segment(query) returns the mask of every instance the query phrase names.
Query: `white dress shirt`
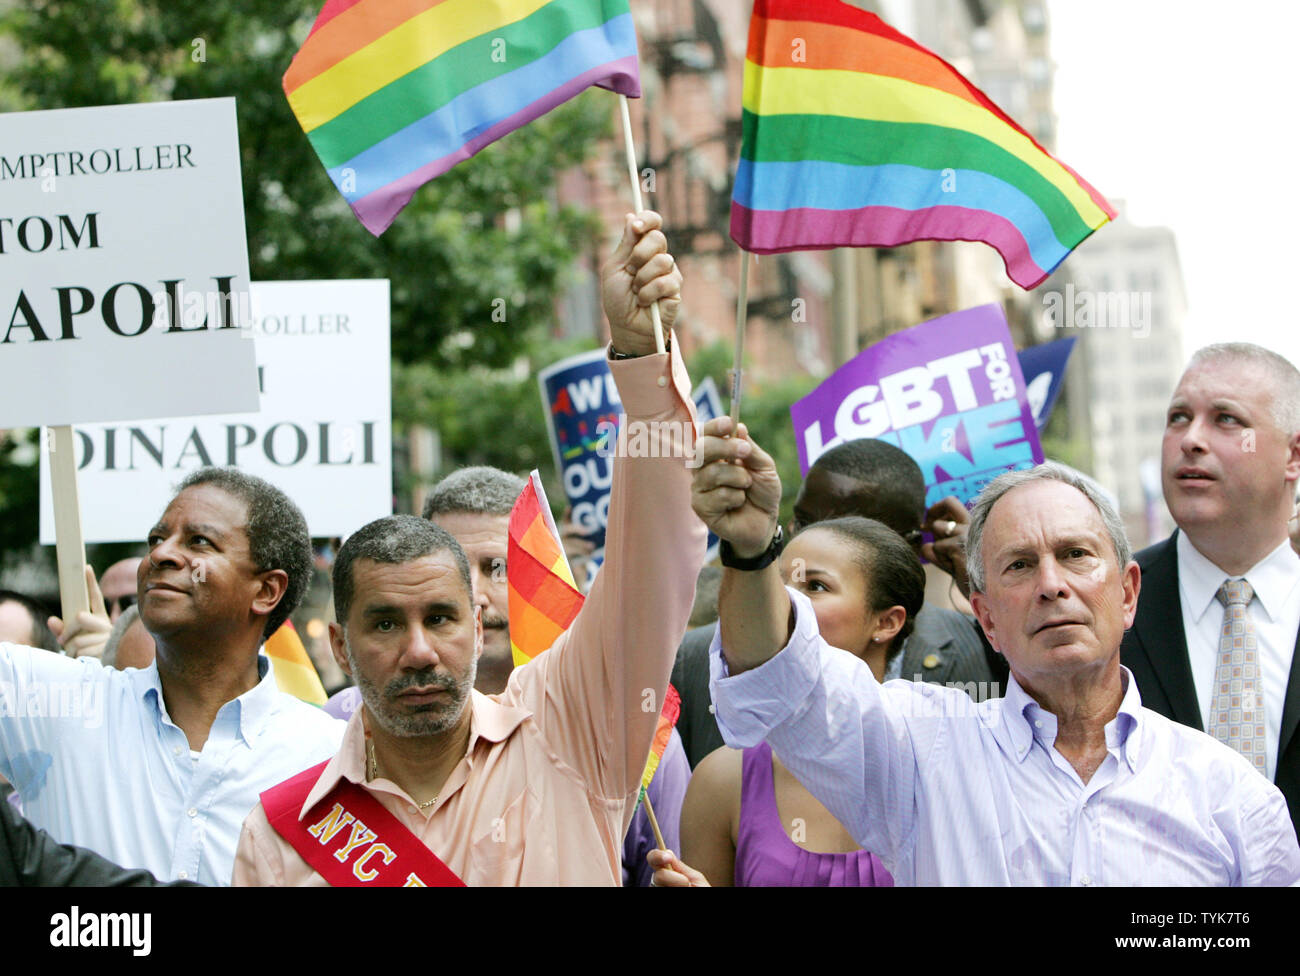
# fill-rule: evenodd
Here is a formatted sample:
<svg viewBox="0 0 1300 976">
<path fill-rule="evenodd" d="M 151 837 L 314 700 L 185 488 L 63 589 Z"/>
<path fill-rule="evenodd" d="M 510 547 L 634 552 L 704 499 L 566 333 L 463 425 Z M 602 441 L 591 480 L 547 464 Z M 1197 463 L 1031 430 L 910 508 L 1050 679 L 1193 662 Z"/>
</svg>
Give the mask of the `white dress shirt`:
<svg viewBox="0 0 1300 976">
<path fill-rule="evenodd" d="M 976 704 L 961 690 L 898 680 L 879 685 L 863 661 L 828 646 L 819 634 L 809 599 L 788 589 L 797 613 L 795 633 L 785 648 L 758 668 L 730 677 L 721 654 L 720 628 L 711 646 L 712 690 L 719 727 L 728 745 L 745 748 L 766 739 L 783 762 L 864 848 L 877 854 L 900 885 L 1272 885 L 1300 883 L 1300 850 L 1282 794 L 1237 753 L 1209 737 L 1141 707 L 1137 686 L 1125 668 L 1125 692 L 1118 714 L 1105 728 L 1108 755 L 1086 785 L 1055 747 L 1056 717 L 1036 704 L 1011 677 L 1006 697 Z"/>
<path fill-rule="evenodd" d="M 88 848 L 126 868 L 144 868 L 163 880 L 189 880 L 211 885 L 229 885 L 241 824 L 264 790 L 336 753 L 346 724 L 277 689 L 268 658 L 258 655 L 260 684 L 220 708 L 201 751 L 193 754 L 184 733 L 167 714 L 156 664 L 146 669 L 113 670 L 92 658 L 73 659 L 39 649 L 0 642 L 0 771 L 21 795 L 25 816 L 60 841 Z"/>
<path fill-rule="evenodd" d="M 1224 608 L 1215 597 L 1225 580 L 1245 578 L 1256 594 L 1247 608 L 1256 633 L 1262 674 L 1265 715 L 1266 776 L 1275 779 L 1285 695 L 1300 623 L 1300 560 L 1287 539 L 1243 576 L 1229 576 L 1198 551 L 1184 532 L 1179 532 L 1176 542 L 1180 599 L 1188 657 L 1204 727 L 1208 732 L 1207 716 L 1211 708 Z"/>
</svg>

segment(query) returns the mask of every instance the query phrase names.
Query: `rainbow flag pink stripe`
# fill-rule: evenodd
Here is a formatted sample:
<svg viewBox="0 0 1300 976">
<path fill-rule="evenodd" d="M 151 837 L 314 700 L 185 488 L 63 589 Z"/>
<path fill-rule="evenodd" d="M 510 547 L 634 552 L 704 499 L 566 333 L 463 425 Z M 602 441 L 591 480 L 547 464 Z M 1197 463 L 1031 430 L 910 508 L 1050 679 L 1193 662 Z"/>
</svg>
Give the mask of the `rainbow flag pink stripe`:
<svg viewBox="0 0 1300 976">
<path fill-rule="evenodd" d="M 363 224 L 376 236 L 386 230 L 419 187 L 511 131 L 522 126 L 593 85 L 636 98 L 640 93 L 636 36 L 627 0 L 329 0 L 285 75 L 283 85 L 293 111 L 330 176 Z"/>
<path fill-rule="evenodd" d="M 846 246 L 894 246 L 920 240 L 979 240 L 999 250 L 1011 279 L 1027 290 L 1044 280 L 1078 244 L 1116 215 L 1105 199 L 1075 172 L 1057 160 L 952 66 L 866 11 L 836 0 L 755 0 L 745 67 L 741 155 L 733 197 L 730 235 L 744 250 L 761 253 Z"/>
</svg>

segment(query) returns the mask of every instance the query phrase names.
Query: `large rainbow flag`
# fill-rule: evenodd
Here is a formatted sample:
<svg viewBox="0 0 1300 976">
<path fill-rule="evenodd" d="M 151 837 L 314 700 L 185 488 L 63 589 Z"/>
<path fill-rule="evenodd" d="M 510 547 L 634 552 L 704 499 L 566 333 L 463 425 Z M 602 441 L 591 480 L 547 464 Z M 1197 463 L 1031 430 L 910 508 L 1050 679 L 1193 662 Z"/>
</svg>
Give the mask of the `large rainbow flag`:
<svg viewBox="0 0 1300 976">
<path fill-rule="evenodd" d="M 332 179 L 368 231 L 381 235 L 420 186 L 594 84 L 634 98 L 640 95 L 637 41 L 627 0 L 328 0 L 284 77 L 283 86 L 294 113 Z"/>
<path fill-rule="evenodd" d="M 1044 280 L 1079 243 L 1117 214 L 1105 199 L 1074 171 L 1056 159 L 951 65 L 867 12 L 837 0 L 755 0 L 744 73 L 742 149 L 732 202 L 731 236 L 744 250 L 761 253 L 846 246 L 894 246 L 920 240 L 966 240 L 987 242 L 1001 254 L 1011 279 L 1027 290 Z"/>
<path fill-rule="evenodd" d="M 512 654 L 516 666 L 524 664 L 550 647 L 575 618 L 583 603 L 583 598 L 574 581 L 538 473 L 535 469 L 512 509 L 509 521 L 506 571 L 508 586 L 508 617 Z"/>
</svg>

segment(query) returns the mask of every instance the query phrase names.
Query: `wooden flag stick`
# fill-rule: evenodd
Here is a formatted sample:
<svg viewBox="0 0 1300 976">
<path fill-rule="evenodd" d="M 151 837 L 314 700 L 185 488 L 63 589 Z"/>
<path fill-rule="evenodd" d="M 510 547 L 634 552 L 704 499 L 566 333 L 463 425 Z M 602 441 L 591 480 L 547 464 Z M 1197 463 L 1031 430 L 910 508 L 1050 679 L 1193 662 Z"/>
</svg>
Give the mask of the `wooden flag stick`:
<svg viewBox="0 0 1300 976">
<path fill-rule="evenodd" d="M 636 156 L 627 95 L 619 95 L 629 175 L 637 214 L 641 212 L 644 208 L 636 164 Z M 662 353 L 666 351 L 665 341 L 658 302 L 650 306 L 657 352 Z"/>
<path fill-rule="evenodd" d="M 734 362 L 731 379 L 731 394 L 730 416 L 734 425 L 739 423 L 742 383 L 742 373 L 745 331 L 747 320 L 747 294 L 750 253 L 741 249 L 741 263 L 737 304 Z"/>
<path fill-rule="evenodd" d="M 90 610 L 85 573 L 85 550 L 78 499 L 73 429 L 68 425 L 50 427 L 49 461 L 56 536 L 56 547 L 62 616 L 65 627 L 74 626 L 78 612 Z"/>
<path fill-rule="evenodd" d="M 668 850 L 651 803 L 647 789 L 643 797 L 643 801 L 645 805 L 646 811 L 656 839 L 656 843 L 659 850 Z"/>
</svg>

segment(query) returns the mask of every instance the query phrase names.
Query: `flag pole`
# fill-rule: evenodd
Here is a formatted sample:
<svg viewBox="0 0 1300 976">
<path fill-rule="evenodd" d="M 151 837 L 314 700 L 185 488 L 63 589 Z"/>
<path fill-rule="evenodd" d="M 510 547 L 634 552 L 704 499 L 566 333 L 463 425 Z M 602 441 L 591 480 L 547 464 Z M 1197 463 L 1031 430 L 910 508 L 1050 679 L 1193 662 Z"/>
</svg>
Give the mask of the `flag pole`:
<svg viewBox="0 0 1300 976">
<path fill-rule="evenodd" d="M 646 811 L 656 839 L 656 843 L 659 850 L 668 850 L 659 825 L 648 793 L 648 789 L 643 791 L 643 801 L 645 805 Z"/>
<path fill-rule="evenodd" d="M 85 576 L 86 556 L 79 507 L 73 433 L 71 425 L 59 425 L 48 428 L 51 438 L 48 445 L 61 608 L 65 629 L 75 626 L 78 612 L 91 609 Z"/>
<path fill-rule="evenodd" d="M 737 302 L 735 348 L 734 361 L 731 378 L 731 394 L 730 416 L 734 426 L 739 423 L 742 382 L 742 371 L 745 329 L 747 320 L 747 296 L 750 253 L 741 248 L 739 287 Z"/>
<path fill-rule="evenodd" d="M 629 175 L 632 188 L 636 211 L 640 213 L 644 208 L 636 166 L 636 156 L 627 95 L 619 96 Z M 658 302 L 650 306 L 654 329 L 654 335 L 657 353 L 662 353 L 666 351 L 665 341 Z"/>
</svg>

